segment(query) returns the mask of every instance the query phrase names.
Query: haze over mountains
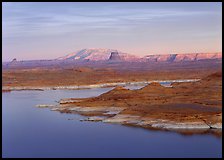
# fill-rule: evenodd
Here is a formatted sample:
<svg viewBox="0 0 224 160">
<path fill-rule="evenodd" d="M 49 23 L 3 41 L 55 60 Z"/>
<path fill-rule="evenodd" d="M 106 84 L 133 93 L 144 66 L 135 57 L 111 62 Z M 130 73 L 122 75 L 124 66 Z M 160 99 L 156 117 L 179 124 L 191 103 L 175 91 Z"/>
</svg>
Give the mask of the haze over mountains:
<svg viewBox="0 0 224 160">
<path fill-rule="evenodd" d="M 70 59 L 77 60 L 82 60 L 99 61 L 105 61 L 109 60 L 110 57 L 112 52 L 118 52 L 120 58 L 125 61 L 135 61 L 141 58 L 135 55 L 130 54 L 115 50 L 116 49 L 106 49 L 98 48 L 100 49 L 94 48 L 90 48 L 92 49 L 83 49 L 67 55 L 62 57 L 57 58 L 57 60 L 72 60 Z"/>
<path fill-rule="evenodd" d="M 43 66 L 56 65 L 77 64 L 89 62 L 91 63 L 100 62 L 104 63 L 117 62 L 121 63 L 124 62 L 149 62 L 147 63 L 164 62 L 170 63 L 177 62 L 188 62 L 192 61 L 195 62 L 203 60 L 218 60 L 222 59 L 222 54 L 221 52 L 217 53 L 198 53 L 176 54 L 171 54 L 151 55 L 147 55 L 142 57 L 127 53 L 122 52 L 114 49 L 102 49 L 93 48 L 89 49 L 83 49 L 75 52 L 55 59 L 49 60 L 34 60 L 22 61 L 18 61 L 14 58 L 11 62 L 3 62 L 3 67 L 16 66 Z"/>
<path fill-rule="evenodd" d="M 154 61 L 158 62 L 162 61 L 171 62 L 190 61 L 194 61 L 210 59 L 221 59 L 222 57 L 222 53 L 190 53 L 188 54 L 176 54 L 160 55 L 149 55 L 142 58 L 145 60 L 150 61 Z"/>
<path fill-rule="evenodd" d="M 119 57 L 124 61 L 138 61 L 145 62 L 149 61 L 162 62 L 170 62 L 189 61 L 194 61 L 206 59 L 218 59 L 222 58 L 222 53 L 197 53 L 177 54 L 172 54 L 152 55 L 147 55 L 143 57 L 141 57 L 127 53 L 126 53 L 112 49 L 84 49 L 67 55 L 62 57 L 57 58 L 57 60 L 80 60 L 99 61 L 106 61 L 113 57 L 111 54 L 113 52 L 117 52 Z"/>
</svg>

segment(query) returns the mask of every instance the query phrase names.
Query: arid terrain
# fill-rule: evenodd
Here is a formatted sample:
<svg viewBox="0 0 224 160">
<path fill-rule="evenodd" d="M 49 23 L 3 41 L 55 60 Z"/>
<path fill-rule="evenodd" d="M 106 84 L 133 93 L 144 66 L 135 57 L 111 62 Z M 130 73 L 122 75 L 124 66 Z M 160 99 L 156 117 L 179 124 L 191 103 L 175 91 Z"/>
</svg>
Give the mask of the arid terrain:
<svg viewBox="0 0 224 160">
<path fill-rule="evenodd" d="M 99 121 L 129 125 L 140 126 L 146 128 L 162 129 L 182 131 L 185 129 L 197 129 L 195 130 L 201 129 L 204 131 L 208 129 L 222 129 L 222 72 L 216 72 L 196 82 L 178 83 L 173 83 L 171 88 L 162 86 L 158 83 L 152 83 L 138 90 L 130 90 L 120 86 L 117 87 L 112 90 L 97 97 L 81 99 L 65 99 L 60 101 L 60 107 L 55 109 L 61 112 L 72 113 L 74 112 L 88 116 L 90 117 L 86 120 L 95 121 Z"/>
<path fill-rule="evenodd" d="M 7 158 L 147 158 L 222 158 L 222 2 L 210 2 L 161 3 L 154 2 L 134 3 L 116 2 L 112 3 L 98 2 L 94 3 L 82 2 L 62 2 L 30 3 L 2 2 L 2 121 L 2 157 Z"/>
<path fill-rule="evenodd" d="M 159 63 L 130 63 L 126 62 L 120 63 L 87 63 L 62 66 L 39 67 L 23 68 L 10 68 L 2 70 L 2 82 L 3 90 L 9 89 L 13 87 L 46 87 L 81 85 L 86 85 L 106 83 L 119 82 L 135 82 L 139 81 L 162 80 L 191 79 L 199 79 L 208 75 L 216 71 L 221 70 L 221 59 L 216 61 L 201 61 L 193 62 Z"/>
<path fill-rule="evenodd" d="M 138 90 L 130 90 L 118 85 L 112 90 L 97 97 L 81 99 L 61 99 L 59 106 L 48 106 L 53 110 L 57 110 L 63 113 L 76 113 L 88 116 L 86 120 L 95 121 L 100 121 L 112 123 L 116 123 L 154 129 L 177 130 L 184 133 L 195 132 L 199 132 L 199 128 L 204 133 L 218 128 L 218 135 L 222 126 L 222 62 L 220 58 L 219 60 L 190 61 L 182 62 L 174 62 L 170 63 L 166 62 L 127 62 L 105 63 L 87 62 L 79 64 L 57 66 L 21 68 L 9 68 L 3 69 L 2 80 L 2 91 L 20 90 L 27 89 L 33 89 L 40 90 L 48 88 L 53 89 L 68 86 L 91 85 L 106 84 L 124 82 L 141 82 L 161 80 L 179 80 L 198 79 L 198 81 L 192 82 L 172 83 L 170 87 L 165 87 L 155 82 L 153 82 Z M 196 129 L 194 132 L 192 129 Z"/>
</svg>

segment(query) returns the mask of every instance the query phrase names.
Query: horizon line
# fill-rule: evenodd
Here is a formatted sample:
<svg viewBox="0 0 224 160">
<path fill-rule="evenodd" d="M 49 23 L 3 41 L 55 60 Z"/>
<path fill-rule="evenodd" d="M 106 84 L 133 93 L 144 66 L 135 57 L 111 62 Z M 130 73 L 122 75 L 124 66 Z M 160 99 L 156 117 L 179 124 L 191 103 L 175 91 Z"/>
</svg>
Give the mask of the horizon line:
<svg viewBox="0 0 224 160">
<path fill-rule="evenodd" d="M 171 53 L 157 54 L 153 54 L 153 53 L 140 56 L 139 56 L 135 54 L 130 53 L 121 51 L 116 49 L 99 48 L 82 48 L 84 49 L 80 49 L 75 51 L 56 58 L 48 59 L 29 59 L 17 60 L 19 58 L 16 57 L 11 59 L 11 61 L 10 60 L 6 61 L 2 61 L 2 63 L 9 62 L 13 61 L 12 60 L 16 59 L 17 62 L 18 61 L 28 61 L 43 60 L 49 60 L 47 61 L 53 60 L 57 60 L 62 57 L 64 57 L 68 55 L 82 50 L 89 49 L 89 50 L 92 49 L 99 49 L 97 50 L 101 49 L 110 50 L 116 50 L 119 54 L 119 52 L 124 53 L 131 55 L 137 56 L 139 58 L 143 58 L 147 56 L 154 55 L 168 55 L 183 54 L 222 54 L 222 51 L 210 52 L 182 52 L 176 53 L 178 52 Z"/>
</svg>

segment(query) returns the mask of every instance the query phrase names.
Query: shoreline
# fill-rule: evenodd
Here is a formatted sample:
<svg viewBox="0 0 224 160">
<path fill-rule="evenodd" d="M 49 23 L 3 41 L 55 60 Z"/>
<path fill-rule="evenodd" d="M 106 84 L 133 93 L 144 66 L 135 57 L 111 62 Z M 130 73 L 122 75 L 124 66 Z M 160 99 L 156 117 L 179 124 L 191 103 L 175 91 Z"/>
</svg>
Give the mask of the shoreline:
<svg viewBox="0 0 224 160">
<path fill-rule="evenodd" d="M 195 82 L 201 80 L 199 79 L 179 79 L 175 80 L 157 80 L 147 81 L 129 82 L 122 82 L 104 83 L 97 84 L 85 85 L 79 85 L 61 86 L 47 86 L 43 87 L 37 86 L 33 87 L 35 86 L 14 87 L 6 86 L 2 86 L 2 92 L 18 91 L 23 90 L 37 90 L 41 91 L 48 90 L 71 90 L 88 89 L 97 88 L 114 87 L 119 85 L 126 86 L 128 85 L 133 86 L 138 86 L 145 85 L 149 84 L 153 82 L 164 83 L 170 83 L 179 82 L 177 83 L 186 82 Z"/>
<path fill-rule="evenodd" d="M 39 105 L 38 108 L 49 108 L 53 111 L 57 111 L 61 113 L 79 114 L 87 117 L 80 121 L 100 121 L 105 123 L 109 123 L 125 125 L 130 125 L 142 128 L 149 128 L 161 130 L 175 130 L 178 132 L 182 130 L 187 130 L 192 132 L 196 132 L 193 130 L 217 130 L 222 131 L 222 108 L 221 104 L 222 100 L 221 98 L 222 92 L 221 93 L 222 85 L 221 80 L 222 72 L 217 72 L 199 80 L 195 79 L 163 80 L 134 82 L 110 83 L 97 84 L 88 86 L 94 88 L 116 85 L 118 86 L 107 92 L 95 97 L 85 98 L 64 98 L 57 102 L 57 105 Z M 132 90 L 125 88 L 124 85 L 146 85 L 143 87 L 138 89 Z M 168 87 L 161 84 L 165 83 Z M 177 83 L 179 82 L 186 82 L 184 83 Z M 85 84 L 83 87 L 87 87 Z"/>
<path fill-rule="evenodd" d="M 221 96 L 222 92 L 221 91 L 222 87 L 221 74 L 217 72 L 204 78 L 197 82 L 185 83 L 171 83 L 172 87 L 165 87 L 157 82 L 151 83 L 142 88 L 134 90 L 130 90 L 124 87 L 119 86 L 111 90 L 96 97 L 84 98 L 72 98 L 60 99 L 58 107 L 53 110 L 63 113 L 73 113 L 87 116 L 86 121 L 100 121 L 108 123 L 117 123 L 127 125 L 134 125 L 139 127 L 148 128 L 173 130 L 188 129 L 222 129 L 222 106 L 220 102 L 222 102 Z"/>
<path fill-rule="evenodd" d="M 46 105 L 38 105 L 35 107 L 42 108 L 48 108 L 52 111 L 57 111 L 61 113 L 64 113 L 75 114 L 83 116 L 84 117 L 78 120 L 81 121 L 98 122 L 116 124 L 127 126 L 135 127 L 145 129 L 155 130 L 162 131 L 172 131 L 176 132 L 180 134 L 194 134 L 213 133 L 217 133 L 218 135 L 222 133 L 222 123 L 218 123 L 210 125 L 208 125 L 205 121 L 201 120 L 202 121 L 188 122 L 180 122 L 168 120 L 160 118 L 161 119 L 155 119 L 147 117 L 141 117 L 137 115 L 125 114 L 118 114 L 126 108 L 118 107 L 73 107 L 67 107 L 70 105 L 64 104 L 54 105 L 50 105 L 44 104 Z M 72 119 L 67 119 L 70 120 L 74 120 Z"/>
<path fill-rule="evenodd" d="M 87 116 L 87 118 L 83 120 L 88 121 L 101 121 L 105 123 L 114 123 L 131 125 L 135 125 L 141 127 L 150 127 L 156 129 L 208 129 L 222 129 L 222 123 L 209 124 L 202 120 L 191 122 L 181 122 L 164 119 L 160 118 L 160 119 L 155 118 L 143 117 L 137 115 L 125 114 L 120 113 L 127 108 L 117 107 L 72 107 L 68 108 L 65 108 L 72 112 L 74 112 L 81 115 Z M 61 106 L 62 108 L 54 109 L 52 110 L 57 111 L 63 111 L 64 107 L 63 109 L 63 104 Z M 90 116 L 87 115 L 90 114 L 94 114 Z"/>
</svg>

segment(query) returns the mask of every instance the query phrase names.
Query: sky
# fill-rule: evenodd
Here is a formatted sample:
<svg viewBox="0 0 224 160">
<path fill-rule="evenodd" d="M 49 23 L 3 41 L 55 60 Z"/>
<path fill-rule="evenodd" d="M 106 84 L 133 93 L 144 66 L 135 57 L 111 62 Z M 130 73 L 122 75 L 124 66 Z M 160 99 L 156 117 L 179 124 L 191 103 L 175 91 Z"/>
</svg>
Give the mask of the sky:
<svg viewBox="0 0 224 160">
<path fill-rule="evenodd" d="M 11 61 L 14 57 L 18 60 L 51 59 L 57 58 L 85 48 L 102 48 L 115 49 L 140 56 L 153 54 L 190 53 L 201 52 L 222 52 L 222 2 L 201 2 L 195 3 L 185 2 L 168 2 L 170 3 L 160 2 L 156 3 L 150 2 L 115 2 L 59 2 L 3 2 L 2 5 L 2 57 L 3 61 Z"/>
</svg>

